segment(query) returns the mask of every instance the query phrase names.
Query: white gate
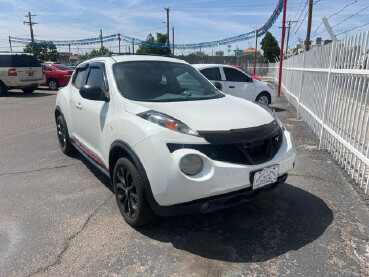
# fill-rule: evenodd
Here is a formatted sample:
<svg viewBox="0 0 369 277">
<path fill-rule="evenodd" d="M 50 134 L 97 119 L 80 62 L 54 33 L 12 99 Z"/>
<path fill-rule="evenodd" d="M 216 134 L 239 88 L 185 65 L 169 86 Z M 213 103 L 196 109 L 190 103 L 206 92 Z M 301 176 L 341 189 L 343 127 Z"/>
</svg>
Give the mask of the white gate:
<svg viewBox="0 0 369 277">
<path fill-rule="evenodd" d="M 369 58 L 368 31 L 325 46 L 319 47 L 292 57 L 283 61 L 282 83 L 281 88 L 286 97 L 297 109 L 297 117 L 301 117 L 310 127 L 320 140 L 320 149 L 327 149 L 338 162 L 361 187 L 365 187 L 365 192 L 368 192 L 369 176 L 369 94 Z M 269 77 L 278 80 L 278 62 L 269 65 Z"/>
</svg>

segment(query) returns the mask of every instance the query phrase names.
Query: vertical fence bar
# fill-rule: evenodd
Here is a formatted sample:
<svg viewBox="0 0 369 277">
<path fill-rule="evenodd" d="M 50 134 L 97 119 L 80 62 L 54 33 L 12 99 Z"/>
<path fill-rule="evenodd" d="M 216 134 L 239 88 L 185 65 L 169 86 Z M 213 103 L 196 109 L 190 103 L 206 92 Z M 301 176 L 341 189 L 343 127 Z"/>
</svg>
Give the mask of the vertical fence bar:
<svg viewBox="0 0 369 277">
<path fill-rule="evenodd" d="M 329 105 L 328 106 L 329 101 L 328 100 L 330 96 L 331 84 L 331 72 L 332 68 L 334 65 L 334 61 L 336 57 L 336 42 L 333 42 L 332 44 L 332 48 L 330 57 L 330 61 L 328 73 L 327 78 L 327 83 L 326 87 L 324 104 L 323 113 L 322 125 L 321 128 L 319 142 L 319 148 L 321 151 L 322 147 L 322 140 L 326 123 L 326 119 Z"/>
<path fill-rule="evenodd" d="M 301 78 L 299 94 L 297 100 L 297 119 L 299 119 L 300 109 L 300 104 L 302 92 L 304 80 L 304 70 L 305 60 L 306 52 L 301 55 L 303 55 L 302 59 L 301 70 Z"/>
</svg>

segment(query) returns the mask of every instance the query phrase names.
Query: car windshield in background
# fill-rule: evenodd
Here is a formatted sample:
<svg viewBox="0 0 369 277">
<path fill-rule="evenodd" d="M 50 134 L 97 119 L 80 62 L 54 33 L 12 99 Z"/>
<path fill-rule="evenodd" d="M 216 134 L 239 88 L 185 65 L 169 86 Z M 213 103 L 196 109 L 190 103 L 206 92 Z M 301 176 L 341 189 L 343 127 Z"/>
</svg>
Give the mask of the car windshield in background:
<svg viewBox="0 0 369 277">
<path fill-rule="evenodd" d="M 207 79 L 194 68 L 186 64 L 170 62 L 154 61 L 137 61 L 133 62 L 116 63 L 113 68 L 116 81 L 119 90 L 125 98 L 138 101 L 159 102 L 183 101 L 194 100 L 203 100 L 207 99 L 220 98 L 221 95 Z"/>
<path fill-rule="evenodd" d="M 59 64 L 54 64 L 52 65 L 60 70 L 70 71 L 74 69 L 70 67 L 65 65 Z"/>
</svg>

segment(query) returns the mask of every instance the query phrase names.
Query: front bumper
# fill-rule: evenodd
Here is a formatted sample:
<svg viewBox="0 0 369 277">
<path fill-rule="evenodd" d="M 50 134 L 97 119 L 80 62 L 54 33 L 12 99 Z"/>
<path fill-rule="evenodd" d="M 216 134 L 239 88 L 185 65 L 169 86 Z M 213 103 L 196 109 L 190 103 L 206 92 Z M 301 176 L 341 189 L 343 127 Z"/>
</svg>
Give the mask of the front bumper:
<svg viewBox="0 0 369 277">
<path fill-rule="evenodd" d="M 142 141 L 134 146 L 134 150 L 139 158 L 146 172 L 153 197 L 158 206 L 170 206 L 202 199 L 209 197 L 222 195 L 244 189 L 249 189 L 252 187 L 250 179 L 250 173 L 261 169 L 275 165 L 279 165 L 278 177 L 283 176 L 294 167 L 296 152 L 290 132 L 284 131 L 283 138 L 283 142 L 279 150 L 272 160 L 262 164 L 254 165 L 237 164 L 213 160 L 202 153 L 194 149 L 180 149 L 170 153 L 166 143 L 183 143 L 184 141 L 189 144 L 206 144 L 207 142 L 204 138 L 185 135 L 168 130 L 152 136 Z M 180 170 L 179 165 L 181 158 L 187 154 L 197 154 L 203 159 L 204 165 L 204 169 L 198 174 L 194 176 L 190 176 L 186 175 Z"/>
<path fill-rule="evenodd" d="M 252 200 L 267 192 L 269 192 L 277 188 L 279 184 L 283 184 L 289 175 L 285 174 L 277 178 L 279 179 L 274 183 L 252 191 L 251 187 L 237 191 L 221 195 L 200 199 L 185 203 L 175 205 L 167 206 L 161 206 L 156 208 L 155 211 L 158 215 L 163 216 L 175 216 L 187 214 L 210 213 L 219 210 L 228 208 L 233 207 Z"/>
</svg>

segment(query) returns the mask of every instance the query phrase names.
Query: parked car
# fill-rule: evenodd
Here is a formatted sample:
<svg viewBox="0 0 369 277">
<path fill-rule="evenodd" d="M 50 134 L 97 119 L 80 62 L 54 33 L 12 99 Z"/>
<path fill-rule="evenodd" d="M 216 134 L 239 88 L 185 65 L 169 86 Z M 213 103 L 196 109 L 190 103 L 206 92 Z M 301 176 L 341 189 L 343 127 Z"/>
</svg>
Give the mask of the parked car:
<svg viewBox="0 0 369 277">
<path fill-rule="evenodd" d="M 13 89 L 17 88 L 22 90 L 25 93 L 32 93 L 41 83 L 45 82 L 45 77 L 43 74 L 41 65 L 38 61 L 35 56 L 25 53 L 0 53 L 0 96 L 4 96 L 9 89 Z"/>
<path fill-rule="evenodd" d="M 243 67 L 235 65 L 230 65 L 237 68 L 238 68 L 242 70 L 250 76 L 255 80 L 260 81 L 262 81 L 260 78 L 250 72 L 250 71 Z"/>
<path fill-rule="evenodd" d="M 268 106 L 221 93 L 201 74 L 186 62 L 172 58 L 153 56 L 128 55 L 90 59 L 77 66 L 70 83 L 57 93 L 55 115 L 59 143 L 63 153 L 70 154 L 76 149 L 111 179 L 120 213 L 131 226 L 143 225 L 154 219 L 155 215 L 166 216 L 190 213 L 205 213 L 240 204 L 274 188 L 286 180 L 287 174 L 294 166 L 296 152 L 291 135 Z"/>
<path fill-rule="evenodd" d="M 56 90 L 60 87 L 66 86 L 68 83 L 71 77 L 73 72 L 73 68 L 70 67 L 62 64 L 50 63 L 42 63 L 42 67 L 45 75 L 46 77 L 46 82 L 41 85 L 46 85 L 52 90 Z"/>
<path fill-rule="evenodd" d="M 197 69 L 218 88 L 218 89 L 227 94 L 242 98 L 247 100 L 257 102 L 261 102 L 268 105 L 274 103 L 276 95 L 276 93 L 272 85 L 265 82 L 259 81 L 255 81 L 247 74 L 242 70 L 229 65 L 213 64 L 194 64 L 193 66 Z"/>
</svg>

